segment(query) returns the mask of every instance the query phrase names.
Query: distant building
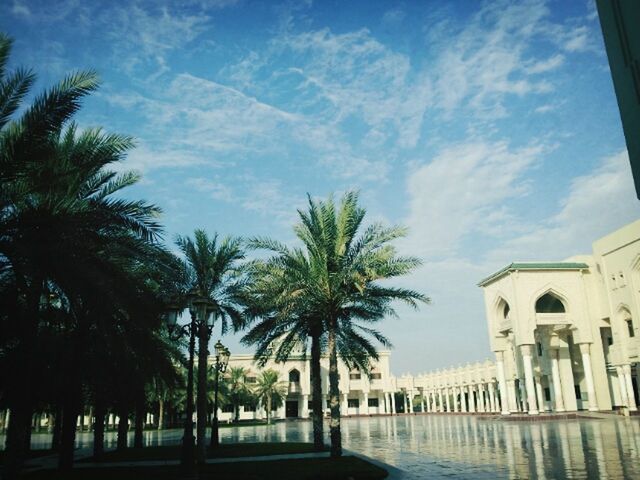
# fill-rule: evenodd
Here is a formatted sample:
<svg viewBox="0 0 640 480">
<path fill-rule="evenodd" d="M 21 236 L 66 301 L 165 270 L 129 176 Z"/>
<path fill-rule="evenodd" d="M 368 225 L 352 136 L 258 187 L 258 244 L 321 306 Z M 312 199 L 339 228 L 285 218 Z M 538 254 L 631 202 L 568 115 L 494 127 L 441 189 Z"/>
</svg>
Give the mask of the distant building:
<svg viewBox="0 0 640 480">
<path fill-rule="evenodd" d="M 573 257 L 563 262 L 513 263 L 481 281 L 479 286 L 483 287 L 491 346 L 496 356 L 496 368 L 503 413 L 526 412 L 533 414 L 549 411 L 603 410 L 622 409 L 626 412 L 637 412 L 639 372 L 638 320 L 640 316 L 640 220 L 594 242 L 592 255 Z"/>
<path fill-rule="evenodd" d="M 341 414 L 345 416 L 354 415 L 374 415 L 391 413 L 394 391 L 391 383 L 389 362 L 390 352 L 381 350 L 378 362 L 373 362 L 369 375 L 357 370 L 349 370 L 343 362 L 339 361 L 339 379 Z M 311 404 L 312 396 L 310 360 L 308 354 L 305 359 L 301 350 L 293 354 L 291 359 L 285 363 L 268 362 L 263 368 L 259 368 L 254 361 L 253 355 L 231 355 L 228 367 L 244 367 L 247 371 L 245 382 L 250 386 L 255 384 L 262 370 L 272 369 L 280 373 L 281 380 L 286 383 L 287 395 L 284 404 L 272 413 L 274 419 L 295 418 L 308 418 L 312 409 Z M 329 367 L 328 357 L 322 357 L 321 362 L 321 375 L 323 402 L 327 415 L 329 412 L 329 383 L 328 379 Z M 241 420 L 266 418 L 263 406 L 246 405 L 241 409 L 240 416 Z M 232 416 L 230 407 L 222 409 L 219 415 L 220 420 L 230 420 Z"/>
</svg>

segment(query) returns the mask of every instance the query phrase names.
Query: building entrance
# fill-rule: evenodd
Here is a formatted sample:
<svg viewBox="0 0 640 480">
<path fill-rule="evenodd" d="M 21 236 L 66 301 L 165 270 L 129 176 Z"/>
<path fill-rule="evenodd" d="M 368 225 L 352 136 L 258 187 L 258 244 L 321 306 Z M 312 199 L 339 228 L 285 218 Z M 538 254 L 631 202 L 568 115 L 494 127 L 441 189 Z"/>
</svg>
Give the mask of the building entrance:
<svg viewBox="0 0 640 480">
<path fill-rule="evenodd" d="M 286 416 L 287 418 L 298 417 L 298 401 L 286 401 Z"/>
</svg>

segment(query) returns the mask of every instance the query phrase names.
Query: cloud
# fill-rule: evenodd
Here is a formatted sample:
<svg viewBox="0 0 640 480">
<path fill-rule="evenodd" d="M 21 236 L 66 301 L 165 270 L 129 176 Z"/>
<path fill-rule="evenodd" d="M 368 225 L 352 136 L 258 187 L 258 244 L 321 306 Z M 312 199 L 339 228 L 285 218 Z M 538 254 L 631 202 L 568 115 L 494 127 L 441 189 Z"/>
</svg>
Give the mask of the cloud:
<svg viewBox="0 0 640 480">
<path fill-rule="evenodd" d="M 567 35 L 567 37 L 563 46 L 564 49 L 569 52 L 580 52 L 584 51 L 588 49 L 590 45 L 589 38 L 589 29 L 585 26 L 578 26 L 570 31 Z"/>
<path fill-rule="evenodd" d="M 559 210 L 547 220 L 531 226 L 527 231 L 505 242 L 488 254 L 488 258 L 505 258 L 505 251 L 512 260 L 559 260 L 578 254 L 589 254 L 591 250 L 591 242 L 630 222 L 640 218 L 640 205 L 637 199 L 631 173 L 627 152 L 623 151 L 602 159 L 594 170 L 587 174 L 576 177 L 571 182 L 567 192 L 559 204 Z"/>
<path fill-rule="evenodd" d="M 16 16 L 27 18 L 31 18 L 31 12 L 27 5 L 21 0 L 14 0 L 11 12 Z"/>
<path fill-rule="evenodd" d="M 397 9 L 393 9 L 386 11 L 383 15 L 382 20 L 382 24 L 388 27 L 396 27 L 400 25 L 406 16 L 406 14 L 403 10 Z"/>
<path fill-rule="evenodd" d="M 563 64 L 565 59 L 564 55 L 560 54 L 557 54 L 545 60 L 536 62 L 526 69 L 527 74 L 537 74 L 547 72 L 555 69 L 559 67 Z"/>
<path fill-rule="evenodd" d="M 446 147 L 430 162 L 415 169 L 408 177 L 409 213 L 403 224 L 411 225 L 411 232 L 404 245 L 407 251 L 428 259 L 443 255 L 448 256 L 455 255 L 465 237 L 492 230 L 498 234 L 505 223 L 510 223 L 513 214 L 504 205 L 510 199 L 524 195 L 530 190 L 524 174 L 536 161 L 544 150 L 543 146 L 534 144 L 514 149 L 505 142 L 478 141 Z"/>
<path fill-rule="evenodd" d="M 217 176 L 212 179 L 199 177 L 195 178 L 189 178 L 185 180 L 185 185 L 193 188 L 197 191 L 206 193 L 215 199 L 230 202 L 234 200 L 232 189 L 228 184 L 221 180 L 219 176 Z"/>
</svg>

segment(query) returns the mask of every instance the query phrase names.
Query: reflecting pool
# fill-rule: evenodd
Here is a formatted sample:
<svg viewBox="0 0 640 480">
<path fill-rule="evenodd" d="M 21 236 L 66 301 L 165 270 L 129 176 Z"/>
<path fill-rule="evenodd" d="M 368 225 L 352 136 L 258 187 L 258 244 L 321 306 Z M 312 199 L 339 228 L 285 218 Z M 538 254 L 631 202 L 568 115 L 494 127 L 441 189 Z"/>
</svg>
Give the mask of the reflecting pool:
<svg viewBox="0 0 640 480">
<path fill-rule="evenodd" d="M 630 418 L 588 419 L 533 422 L 507 422 L 499 419 L 457 415 L 430 415 L 425 415 L 342 419 L 344 447 L 397 467 L 403 471 L 402 478 L 412 479 L 465 478 L 473 479 L 520 478 L 543 479 L 581 478 L 608 479 L 640 479 L 640 417 Z M 312 441 L 312 423 L 307 421 L 292 421 L 266 426 L 224 428 L 220 430 L 221 442 L 290 441 Z M 152 431 L 145 432 L 145 442 L 149 445 L 180 443 L 182 434 L 178 429 L 160 432 Z M 33 448 L 42 448 L 48 445 L 51 436 L 42 434 L 33 434 Z M 78 447 L 91 446 L 91 433 L 78 434 Z M 115 433 L 107 433 L 106 438 L 107 447 L 115 447 Z"/>
</svg>

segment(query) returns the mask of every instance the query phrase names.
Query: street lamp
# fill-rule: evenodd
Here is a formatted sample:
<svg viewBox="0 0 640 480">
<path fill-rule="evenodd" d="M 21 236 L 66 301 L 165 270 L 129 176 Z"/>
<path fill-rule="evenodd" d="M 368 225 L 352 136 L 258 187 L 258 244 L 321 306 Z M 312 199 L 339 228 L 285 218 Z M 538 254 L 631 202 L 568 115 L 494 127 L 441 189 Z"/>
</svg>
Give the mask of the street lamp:
<svg viewBox="0 0 640 480">
<path fill-rule="evenodd" d="M 215 372 L 214 395 L 214 415 L 212 424 L 211 441 L 211 448 L 216 449 L 219 445 L 219 434 L 218 411 L 219 374 L 225 372 L 229 361 L 230 353 L 228 349 L 218 340 L 214 347 L 215 351 L 215 362 L 214 366 Z"/>
<path fill-rule="evenodd" d="M 196 333 L 203 327 L 208 331 L 213 328 L 213 316 L 208 314 L 208 299 L 190 294 L 189 301 L 190 322 L 184 325 L 178 325 L 177 320 L 178 316 L 185 308 L 175 304 L 171 304 L 166 307 L 165 319 L 170 337 L 177 340 L 185 336 L 189 336 L 189 354 L 187 374 L 186 410 L 181 457 L 181 465 L 189 471 L 193 469 L 194 463 L 195 438 L 193 434 L 193 414 L 194 410 L 193 397 L 193 379 Z"/>
</svg>

